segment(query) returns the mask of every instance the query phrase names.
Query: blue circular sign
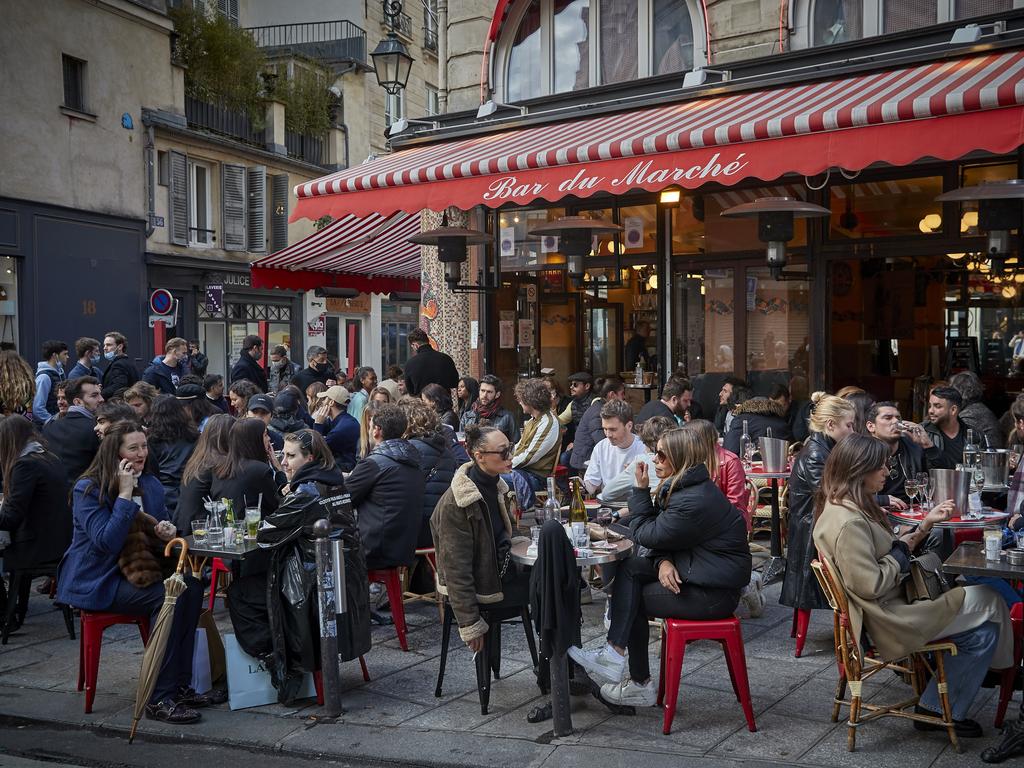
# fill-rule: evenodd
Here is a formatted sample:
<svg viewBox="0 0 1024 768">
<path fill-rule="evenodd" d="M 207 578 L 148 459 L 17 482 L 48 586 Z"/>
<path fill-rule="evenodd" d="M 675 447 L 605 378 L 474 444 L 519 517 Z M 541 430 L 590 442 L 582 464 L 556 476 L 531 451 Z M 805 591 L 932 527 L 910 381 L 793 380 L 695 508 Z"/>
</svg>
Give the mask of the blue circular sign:
<svg viewBox="0 0 1024 768">
<path fill-rule="evenodd" d="M 150 307 L 153 314 L 160 315 L 166 315 L 172 312 L 174 305 L 173 295 L 167 289 L 157 289 L 152 292 L 150 299 Z"/>
</svg>

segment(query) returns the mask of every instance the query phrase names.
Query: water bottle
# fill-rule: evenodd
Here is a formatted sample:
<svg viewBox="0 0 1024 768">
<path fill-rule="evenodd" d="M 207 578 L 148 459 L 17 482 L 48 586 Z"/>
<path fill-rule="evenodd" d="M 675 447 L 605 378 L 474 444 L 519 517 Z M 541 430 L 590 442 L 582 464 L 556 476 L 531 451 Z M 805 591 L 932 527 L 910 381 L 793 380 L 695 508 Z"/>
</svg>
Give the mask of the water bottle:
<svg viewBox="0 0 1024 768">
<path fill-rule="evenodd" d="M 556 490 L 555 477 L 547 477 L 547 499 L 540 510 L 538 525 L 542 525 L 544 521 L 549 520 L 560 521 L 560 506 Z"/>
<path fill-rule="evenodd" d="M 967 434 L 964 444 L 963 455 L 963 461 L 965 468 L 969 471 L 973 471 L 976 462 L 979 458 L 979 447 L 975 440 L 974 430 L 969 428 Z"/>
<path fill-rule="evenodd" d="M 748 420 L 742 420 L 742 433 L 739 445 L 740 455 L 745 471 L 748 472 L 752 469 L 752 460 L 754 451 L 754 447 L 748 432 Z"/>
<path fill-rule="evenodd" d="M 639 359 L 635 367 L 634 376 L 634 384 L 638 386 L 642 386 L 644 382 L 643 378 L 644 376 L 643 368 L 642 364 Z"/>
</svg>

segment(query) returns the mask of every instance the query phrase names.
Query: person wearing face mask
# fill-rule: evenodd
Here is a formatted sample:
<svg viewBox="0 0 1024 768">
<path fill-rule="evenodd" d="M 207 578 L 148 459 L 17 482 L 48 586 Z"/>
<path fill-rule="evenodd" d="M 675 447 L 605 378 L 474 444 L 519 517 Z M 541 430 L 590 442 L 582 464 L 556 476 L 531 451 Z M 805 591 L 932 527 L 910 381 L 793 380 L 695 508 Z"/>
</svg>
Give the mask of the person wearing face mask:
<svg viewBox="0 0 1024 768">
<path fill-rule="evenodd" d="M 96 339 L 88 337 L 81 337 L 75 343 L 75 349 L 78 363 L 69 371 L 67 378 L 71 379 L 83 376 L 91 376 L 98 380 L 102 379 L 102 373 L 97 366 L 102 358 L 99 351 L 101 343 Z"/>
<path fill-rule="evenodd" d="M 334 372 L 328 360 L 327 350 L 321 346 L 313 345 L 307 349 L 307 367 L 297 372 L 291 380 L 291 384 L 297 386 L 300 392 L 307 392 L 309 385 L 315 382 L 330 386 L 326 383 L 334 377 Z"/>
<path fill-rule="evenodd" d="M 139 381 L 139 375 L 137 370 L 127 354 L 127 342 L 124 335 L 116 331 L 111 331 L 104 336 L 103 345 L 103 357 L 108 363 L 101 380 L 102 394 L 105 400 L 110 400 L 121 396 L 128 389 Z"/>
<path fill-rule="evenodd" d="M 293 378 L 299 371 L 299 366 L 290 360 L 288 351 L 286 347 L 279 345 L 272 348 L 270 355 L 270 363 L 268 367 L 268 378 L 269 392 L 278 393 L 290 384 Z"/>
<path fill-rule="evenodd" d="M 230 372 L 230 379 L 232 383 L 242 380 L 250 381 L 258 387 L 260 392 L 268 392 L 268 383 L 266 374 L 262 366 L 264 358 L 263 353 L 264 347 L 262 338 L 257 335 L 248 335 L 243 340 L 238 358 Z"/>
<path fill-rule="evenodd" d="M 109 429 L 92 464 L 74 485 L 72 541 L 62 563 L 58 580 L 57 600 L 80 609 L 149 617 L 154 626 L 165 598 L 161 563 L 152 552 L 176 535 L 175 526 L 168 519 L 160 479 L 145 470 L 149 451 L 146 437 L 137 424 L 122 423 Z M 152 695 L 146 707 L 146 717 L 176 724 L 194 723 L 201 718 L 196 708 L 211 705 L 210 697 L 198 694 L 190 687 L 196 625 L 202 609 L 203 593 L 201 583 L 189 575 L 185 577 L 187 588 L 175 603 L 170 635 Z"/>
<path fill-rule="evenodd" d="M 182 377 L 186 374 L 184 367 L 184 362 L 188 356 L 188 344 L 186 339 L 176 337 L 167 341 L 165 348 L 165 354 L 162 359 L 151 364 L 144 373 L 142 380 L 157 388 L 161 394 L 174 395 Z"/>
</svg>

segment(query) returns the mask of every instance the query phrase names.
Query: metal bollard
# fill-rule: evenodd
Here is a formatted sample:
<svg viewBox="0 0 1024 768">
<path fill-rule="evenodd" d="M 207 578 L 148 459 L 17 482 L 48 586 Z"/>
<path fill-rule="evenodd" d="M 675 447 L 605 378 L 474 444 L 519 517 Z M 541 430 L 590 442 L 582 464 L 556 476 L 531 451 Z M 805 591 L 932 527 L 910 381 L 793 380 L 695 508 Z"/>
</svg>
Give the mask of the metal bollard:
<svg viewBox="0 0 1024 768">
<path fill-rule="evenodd" d="M 329 717 L 336 717 L 342 713 L 337 632 L 337 615 L 344 606 L 345 595 L 344 586 L 344 558 L 339 542 L 330 540 L 330 523 L 326 520 L 319 520 L 314 524 L 319 608 L 322 678 L 325 714 Z"/>
</svg>

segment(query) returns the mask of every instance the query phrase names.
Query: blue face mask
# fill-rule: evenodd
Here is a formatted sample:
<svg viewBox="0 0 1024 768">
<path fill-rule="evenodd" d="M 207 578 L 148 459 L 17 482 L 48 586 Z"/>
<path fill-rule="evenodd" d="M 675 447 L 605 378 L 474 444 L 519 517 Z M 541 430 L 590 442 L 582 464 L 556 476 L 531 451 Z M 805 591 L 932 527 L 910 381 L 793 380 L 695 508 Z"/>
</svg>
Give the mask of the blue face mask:
<svg viewBox="0 0 1024 768">
<path fill-rule="evenodd" d="M 107 351 L 105 352 L 104 353 L 104 357 L 109 361 L 114 359 L 116 353 L 113 351 Z"/>
<path fill-rule="evenodd" d="M 100 362 L 101 358 L 101 357 L 98 353 L 91 356 L 90 360 L 92 365 L 96 365 Z"/>
</svg>

